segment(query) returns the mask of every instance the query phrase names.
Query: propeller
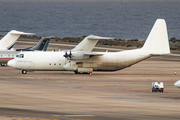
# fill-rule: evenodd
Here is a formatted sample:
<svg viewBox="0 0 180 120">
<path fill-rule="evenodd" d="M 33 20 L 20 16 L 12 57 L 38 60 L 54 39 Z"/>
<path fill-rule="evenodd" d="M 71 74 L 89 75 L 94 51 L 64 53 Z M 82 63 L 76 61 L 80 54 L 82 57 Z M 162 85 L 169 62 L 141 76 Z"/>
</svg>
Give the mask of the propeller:
<svg viewBox="0 0 180 120">
<path fill-rule="evenodd" d="M 63 55 L 65 58 L 65 66 L 66 64 L 66 58 L 68 57 L 67 50 L 66 51 L 64 55 Z"/>
<path fill-rule="evenodd" d="M 72 56 L 71 49 L 69 54 L 68 55 L 67 50 L 63 56 L 64 56 L 64 57 L 69 59 L 70 58 L 71 60 Z"/>
<path fill-rule="evenodd" d="M 70 52 L 68 56 L 71 60 L 72 57 L 72 54 L 70 49 Z"/>
<path fill-rule="evenodd" d="M 67 50 L 63 56 L 66 58 L 68 57 Z"/>
<path fill-rule="evenodd" d="M 71 65 L 71 60 L 72 56 L 71 49 L 69 54 L 70 62 L 70 67 Z"/>
<path fill-rule="evenodd" d="M 69 55 L 67 52 L 67 49 L 64 55 L 63 55 L 65 58 L 66 59 L 72 60 L 71 59 L 72 57 L 71 49 Z M 66 60 L 65 60 L 65 64 L 66 64 Z M 71 63 L 71 62 L 70 60 L 70 65 Z"/>
</svg>

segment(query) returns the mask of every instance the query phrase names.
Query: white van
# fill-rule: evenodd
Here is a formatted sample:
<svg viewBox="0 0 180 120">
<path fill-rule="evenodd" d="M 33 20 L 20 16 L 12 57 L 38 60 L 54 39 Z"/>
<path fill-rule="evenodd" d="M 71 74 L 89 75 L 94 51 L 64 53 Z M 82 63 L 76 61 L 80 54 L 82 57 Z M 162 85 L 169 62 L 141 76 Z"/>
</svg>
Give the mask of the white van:
<svg viewBox="0 0 180 120">
<path fill-rule="evenodd" d="M 164 87 L 163 82 L 153 82 L 152 85 L 152 92 L 157 92 L 158 91 L 163 93 Z"/>
</svg>

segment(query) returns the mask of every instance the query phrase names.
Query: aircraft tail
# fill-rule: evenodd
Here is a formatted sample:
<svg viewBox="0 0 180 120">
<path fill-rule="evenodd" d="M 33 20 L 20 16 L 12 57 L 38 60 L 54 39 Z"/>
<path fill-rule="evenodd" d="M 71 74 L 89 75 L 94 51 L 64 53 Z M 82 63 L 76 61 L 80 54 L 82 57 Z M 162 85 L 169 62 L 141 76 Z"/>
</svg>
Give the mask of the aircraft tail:
<svg viewBox="0 0 180 120">
<path fill-rule="evenodd" d="M 148 37 L 147 38 L 147 39 L 143 47 L 142 46 L 142 50 L 151 54 L 152 55 L 161 55 L 168 54 L 170 53 L 169 44 L 167 29 L 165 20 L 163 19 L 157 19 Z"/>
<path fill-rule="evenodd" d="M 36 44 L 35 46 L 30 48 L 30 50 L 35 50 L 46 51 L 49 44 L 50 39 L 54 38 L 54 36 L 50 36 L 48 37 L 42 37 L 38 43 L 37 42 L 37 46 Z"/>
<path fill-rule="evenodd" d="M 55 38 L 52 36 L 48 37 L 42 37 L 38 43 L 34 46 L 29 48 L 21 49 L 16 49 L 16 51 L 32 51 L 37 50 L 42 51 L 46 51 L 49 44 L 50 39 Z"/>
<path fill-rule="evenodd" d="M 115 39 L 113 38 L 107 37 L 103 37 L 91 35 L 88 36 L 81 41 L 76 47 L 71 50 L 74 51 L 82 51 L 91 52 L 92 51 L 94 47 L 97 43 L 99 39 Z"/>
<path fill-rule="evenodd" d="M 12 48 L 17 40 L 20 36 L 21 34 L 26 35 L 34 35 L 34 33 L 26 33 L 14 30 L 12 30 L 6 34 L 0 41 L 0 49 L 3 50 L 8 50 Z"/>
</svg>

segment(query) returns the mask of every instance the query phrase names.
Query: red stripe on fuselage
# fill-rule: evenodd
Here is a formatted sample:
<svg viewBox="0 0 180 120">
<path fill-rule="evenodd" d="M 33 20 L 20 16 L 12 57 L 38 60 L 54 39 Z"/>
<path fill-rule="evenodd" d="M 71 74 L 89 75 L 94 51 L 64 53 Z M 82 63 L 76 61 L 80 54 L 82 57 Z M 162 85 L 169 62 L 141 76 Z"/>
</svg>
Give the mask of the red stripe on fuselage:
<svg viewBox="0 0 180 120">
<path fill-rule="evenodd" d="M 13 58 L 0 58 L 1 59 L 15 59 Z"/>
</svg>

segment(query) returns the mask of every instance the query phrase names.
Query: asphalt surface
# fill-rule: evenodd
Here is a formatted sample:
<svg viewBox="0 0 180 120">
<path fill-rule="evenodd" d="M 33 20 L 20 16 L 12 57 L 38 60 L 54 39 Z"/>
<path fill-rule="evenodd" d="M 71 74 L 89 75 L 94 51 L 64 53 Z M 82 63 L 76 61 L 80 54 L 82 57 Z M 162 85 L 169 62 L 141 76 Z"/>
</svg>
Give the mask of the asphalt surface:
<svg viewBox="0 0 180 120">
<path fill-rule="evenodd" d="M 133 120 L 138 120 L 143 119 L 150 120 L 154 119 L 173 120 L 178 120 L 180 117 L 180 90 L 174 86 L 174 83 L 180 79 L 180 66 L 179 62 L 180 58 L 179 52 L 173 51 L 169 56 L 159 56 L 153 57 L 122 70 L 113 72 L 93 72 L 91 76 L 87 74 L 74 74 L 74 72 L 60 71 L 42 71 L 28 72 L 28 74 L 21 74 L 21 71 L 10 67 L 0 67 L 0 119 L 5 120 Z M 156 81 L 160 81 L 164 83 L 164 93 L 151 93 L 151 84 Z M 22 42 L 18 42 L 14 47 L 21 48 L 29 47 L 35 44 L 35 42 L 30 43 L 27 45 Z M 106 47 L 100 47 L 95 49 L 98 51 L 104 51 Z M 113 51 L 118 51 L 123 48 L 112 48 Z M 50 44 L 49 50 L 52 50 L 55 46 Z M 58 44 L 58 47 L 67 48 L 62 45 Z M 176 70 L 177 75 L 173 75 Z M 111 50 L 111 48 L 107 48 L 107 49 Z"/>
</svg>

